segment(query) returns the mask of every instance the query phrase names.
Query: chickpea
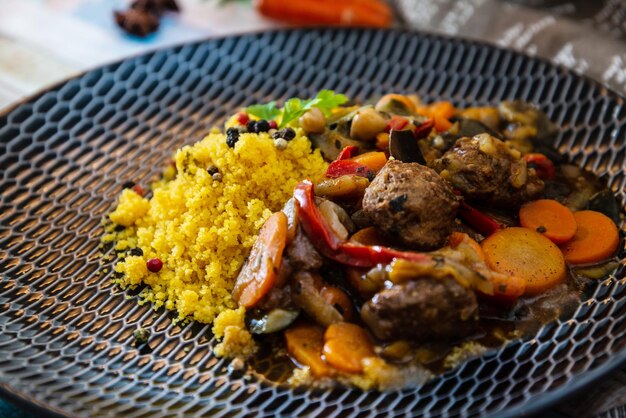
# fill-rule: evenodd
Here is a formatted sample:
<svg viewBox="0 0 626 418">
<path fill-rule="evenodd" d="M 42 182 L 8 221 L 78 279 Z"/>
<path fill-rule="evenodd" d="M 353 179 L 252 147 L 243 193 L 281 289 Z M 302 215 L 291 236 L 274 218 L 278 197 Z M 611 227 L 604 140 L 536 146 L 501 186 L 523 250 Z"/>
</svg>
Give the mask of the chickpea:
<svg viewBox="0 0 626 418">
<path fill-rule="evenodd" d="M 364 108 L 357 112 L 352 121 L 350 132 L 350 136 L 356 140 L 365 141 L 370 141 L 375 139 L 377 134 L 383 131 L 387 125 L 387 121 L 381 113 L 371 108 Z"/>
<path fill-rule="evenodd" d="M 323 113 L 319 108 L 313 107 L 300 117 L 299 120 L 300 125 L 306 133 L 322 133 L 325 129 L 326 123 L 326 119 Z"/>
</svg>

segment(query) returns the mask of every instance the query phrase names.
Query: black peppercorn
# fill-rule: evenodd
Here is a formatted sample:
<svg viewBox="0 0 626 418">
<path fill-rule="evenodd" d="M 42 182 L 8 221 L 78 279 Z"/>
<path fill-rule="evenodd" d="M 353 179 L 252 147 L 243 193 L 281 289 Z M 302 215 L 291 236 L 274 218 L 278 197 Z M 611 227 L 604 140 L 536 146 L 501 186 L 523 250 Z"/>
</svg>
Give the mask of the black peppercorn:
<svg viewBox="0 0 626 418">
<path fill-rule="evenodd" d="M 270 130 L 270 127 L 269 123 L 265 120 L 262 119 L 256 122 L 256 124 L 255 129 L 256 133 L 266 132 Z"/>
<path fill-rule="evenodd" d="M 296 135 L 295 131 L 291 128 L 287 127 L 280 130 L 274 133 L 272 136 L 273 139 L 281 139 L 281 138 L 287 141 L 294 139 Z"/>
<path fill-rule="evenodd" d="M 210 165 L 207 169 L 207 172 L 211 175 L 218 173 L 219 169 L 214 165 Z"/>
<path fill-rule="evenodd" d="M 247 122 L 246 127 L 247 132 L 252 133 L 256 133 L 256 121 L 251 120 Z"/>
<path fill-rule="evenodd" d="M 288 127 L 281 130 L 282 134 L 282 138 L 288 141 L 289 141 L 295 138 L 296 134 L 293 128 Z"/>
<path fill-rule="evenodd" d="M 236 143 L 239 139 L 239 131 L 235 128 L 229 128 L 226 133 L 227 139 L 226 137 L 226 142 L 229 147 L 232 148 L 234 147 Z"/>
<path fill-rule="evenodd" d="M 135 182 L 131 181 L 127 181 L 121 186 L 125 189 L 129 189 L 133 188 L 136 184 Z"/>
<path fill-rule="evenodd" d="M 130 249 L 128 252 L 129 255 L 134 256 L 143 256 L 143 252 L 141 248 L 137 247 Z"/>
<path fill-rule="evenodd" d="M 236 127 L 231 127 L 226 130 L 226 134 L 227 136 L 231 136 L 233 135 L 238 136 L 240 132 Z"/>
</svg>

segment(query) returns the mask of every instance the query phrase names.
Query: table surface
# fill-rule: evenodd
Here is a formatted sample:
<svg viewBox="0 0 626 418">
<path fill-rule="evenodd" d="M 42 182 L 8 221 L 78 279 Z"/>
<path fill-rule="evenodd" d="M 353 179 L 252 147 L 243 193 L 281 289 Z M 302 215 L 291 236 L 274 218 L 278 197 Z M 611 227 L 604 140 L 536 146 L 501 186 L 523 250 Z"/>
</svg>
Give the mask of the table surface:
<svg viewBox="0 0 626 418">
<path fill-rule="evenodd" d="M 164 17 L 158 32 L 142 40 L 125 35 L 113 22 L 112 10 L 123 9 L 128 3 L 122 0 L 0 0 L 0 111 L 40 90 L 92 68 L 158 48 L 218 36 L 277 28 L 283 25 L 257 15 L 246 0 L 228 2 L 224 4 L 219 0 L 177 0 L 184 13 Z M 31 413 L 0 399 L 0 417 L 13 418 L 34 417 Z M 540 416 L 552 418 L 571 416 L 583 416 L 575 403 L 567 403 Z M 626 387 L 626 374 L 621 372 L 606 380 Z M 620 394 L 610 406 L 626 403 L 626 394 Z M 615 410 L 601 416 L 608 417 L 626 416 Z"/>
<path fill-rule="evenodd" d="M 120 0 L 0 0 L 0 109 L 58 82 L 90 69 L 131 56 L 162 47 L 224 35 L 275 28 L 282 25 L 257 15 L 247 2 L 240 1 L 223 4 L 216 0 L 177 0 L 184 13 L 167 15 L 163 18 L 158 32 L 143 39 L 127 36 L 113 22 L 112 11 L 125 8 L 127 2 Z"/>
</svg>

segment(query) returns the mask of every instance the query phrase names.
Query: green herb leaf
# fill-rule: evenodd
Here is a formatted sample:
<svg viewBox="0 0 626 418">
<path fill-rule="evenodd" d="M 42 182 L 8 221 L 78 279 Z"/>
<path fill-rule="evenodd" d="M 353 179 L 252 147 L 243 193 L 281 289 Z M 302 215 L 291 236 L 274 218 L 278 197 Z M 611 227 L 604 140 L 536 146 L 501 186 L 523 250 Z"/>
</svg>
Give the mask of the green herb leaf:
<svg viewBox="0 0 626 418">
<path fill-rule="evenodd" d="M 304 114 L 307 109 L 303 107 L 305 106 L 307 101 L 302 100 L 297 98 L 293 98 L 286 101 L 283 108 L 283 112 L 280 126 L 282 127 L 286 125 L 290 122 L 298 118 Z"/>
<path fill-rule="evenodd" d="M 248 107 L 246 111 L 251 114 L 262 119 L 269 120 L 275 119 L 279 116 L 281 116 L 280 128 L 297 119 L 313 107 L 317 107 L 328 117 L 333 109 L 347 102 L 347 97 L 342 94 L 336 94 L 331 90 L 322 90 L 313 98 L 307 100 L 303 100 L 298 98 L 291 98 L 286 101 L 282 110 L 276 107 L 276 102 L 273 101 L 264 105 L 253 105 Z"/>
<path fill-rule="evenodd" d="M 318 93 L 316 98 L 317 102 L 314 106 L 319 108 L 326 116 L 330 116 L 331 110 L 347 102 L 348 100 L 346 96 L 342 94 L 336 94 L 331 90 L 323 90 Z"/>
<path fill-rule="evenodd" d="M 268 121 L 276 119 L 281 113 L 280 109 L 277 108 L 275 100 L 265 104 L 257 104 L 250 106 L 246 108 L 246 112 L 257 117 Z"/>
<path fill-rule="evenodd" d="M 281 127 L 298 118 L 311 108 L 316 107 L 320 109 L 326 116 L 330 116 L 332 109 L 348 101 L 347 98 L 344 94 L 336 94 L 331 90 L 322 90 L 314 98 L 307 100 L 302 100 L 297 98 L 289 99 L 285 104 L 281 121 Z"/>
</svg>

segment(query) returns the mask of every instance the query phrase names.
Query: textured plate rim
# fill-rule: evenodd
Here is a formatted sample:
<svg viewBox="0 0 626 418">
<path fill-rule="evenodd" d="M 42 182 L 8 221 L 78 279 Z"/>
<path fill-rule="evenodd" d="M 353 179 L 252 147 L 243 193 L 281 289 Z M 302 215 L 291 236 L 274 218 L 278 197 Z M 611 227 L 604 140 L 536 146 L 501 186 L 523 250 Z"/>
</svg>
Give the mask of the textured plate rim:
<svg viewBox="0 0 626 418">
<path fill-rule="evenodd" d="M 395 28 L 381 29 L 364 27 L 344 28 L 314 26 L 303 28 L 281 28 L 269 30 L 259 30 L 243 32 L 232 35 L 214 36 L 191 42 L 186 42 L 155 48 L 148 51 L 132 54 L 122 59 L 111 61 L 98 66 L 77 72 L 38 91 L 8 104 L 0 110 L 0 117 L 5 116 L 19 108 L 68 83 L 98 69 L 119 65 L 130 60 L 152 55 L 164 51 L 170 51 L 189 46 L 199 45 L 209 42 L 239 38 L 249 36 L 253 37 L 265 34 L 281 34 L 302 33 L 318 31 L 351 31 L 366 30 L 413 35 L 423 38 L 439 40 L 471 46 L 478 46 L 513 54 L 545 64 L 557 70 L 559 75 L 568 76 L 583 80 L 591 86 L 598 88 L 601 94 L 612 96 L 624 104 L 626 99 L 625 95 L 584 74 L 579 74 L 567 67 L 554 63 L 546 58 L 532 55 L 510 48 L 506 48 L 490 42 L 469 38 L 407 28 Z M 492 413 L 486 416 L 511 417 L 536 414 L 552 406 L 573 396 L 580 391 L 626 363 L 626 345 L 614 354 L 612 358 L 601 365 L 580 374 L 577 379 L 569 384 L 539 394 L 521 404 Z M 57 408 L 45 402 L 39 400 L 19 389 L 7 383 L 0 383 L 0 397 L 28 411 L 47 417 L 76 417 L 71 412 Z"/>
</svg>

